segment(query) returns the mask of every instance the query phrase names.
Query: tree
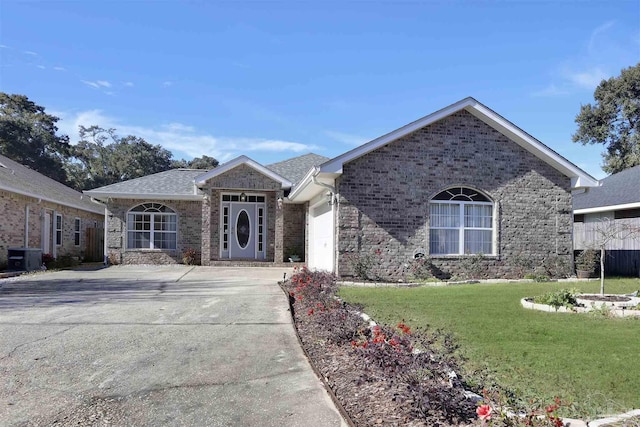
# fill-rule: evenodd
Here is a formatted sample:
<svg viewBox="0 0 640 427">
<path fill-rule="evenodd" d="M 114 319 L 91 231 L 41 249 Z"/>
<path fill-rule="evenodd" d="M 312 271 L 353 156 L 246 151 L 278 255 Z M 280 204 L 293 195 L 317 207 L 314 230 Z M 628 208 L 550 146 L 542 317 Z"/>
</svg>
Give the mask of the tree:
<svg viewBox="0 0 640 427">
<path fill-rule="evenodd" d="M 67 181 L 64 165 L 70 153 L 69 137 L 65 135 L 56 135 L 58 129 L 56 125 L 60 118 L 46 113 L 44 107 L 36 104 L 23 95 L 0 92 L 0 153 L 13 160 L 62 183 Z"/>
<path fill-rule="evenodd" d="M 612 219 L 604 217 L 600 219 L 594 229 L 595 233 L 594 245 L 600 252 L 600 283 L 601 281 L 600 292 L 604 296 L 605 261 L 606 251 L 613 242 L 618 241 L 623 241 L 627 239 L 637 239 L 640 235 L 640 228 L 619 220 Z"/>
<path fill-rule="evenodd" d="M 183 168 L 198 169 L 209 170 L 214 168 L 218 166 L 219 162 L 215 158 L 205 155 L 201 157 L 197 157 L 189 161 L 183 159 L 179 160 L 174 160 L 172 163 L 172 168 Z"/>
<path fill-rule="evenodd" d="M 79 132 L 80 140 L 76 146 L 72 147 L 73 159 L 67 166 L 67 171 L 74 186 L 78 189 L 85 189 L 94 188 L 167 170 L 171 168 L 171 152 L 158 145 L 153 145 L 147 142 L 142 138 L 131 135 L 123 137 L 118 136 L 115 129 L 105 129 L 95 125 L 88 127 L 80 126 Z"/>
<path fill-rule="evenodd" d="M 572 138 L 574 142 L 578 142 L 584 144 L 602 144 L 606 146 L 606 151 L 603 155 L 604 162 L 603 171 L 612 174 L 640 164 L 640 64 L 622 70 L 620 77 L 613 77 L 600 83 L 594 93 L 595 104 L 582 105 L 580 111 L 575 120 L 579 128 Z"/>
</svg>

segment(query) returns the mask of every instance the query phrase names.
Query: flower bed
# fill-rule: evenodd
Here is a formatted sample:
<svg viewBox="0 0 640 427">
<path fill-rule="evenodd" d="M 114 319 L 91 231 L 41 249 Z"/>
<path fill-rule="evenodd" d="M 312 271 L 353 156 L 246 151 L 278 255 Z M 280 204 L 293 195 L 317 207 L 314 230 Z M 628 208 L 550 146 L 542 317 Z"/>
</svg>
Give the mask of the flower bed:
<svg viewBox="0 0 640 427">
<path fill-rule="evenodd" d="M 296 326 L 304 349 L 335 395 L 355 426 L 385 425 L 394 426 L 426 426 L 466 424 L 476 419 L 476 403 L 468 398 L 462 383 L 453 373 L 457 368 L 454 342 L 444 333 L 428 331 L 413 331 L 405 324 L 371 326 L 361 315 L 357 309 L 336 299 L 337 286 L 334 277 L 327 273 L 312 272 L 304 268 L 296 272 L 283 286 L 289 297 Z"/>
</svg>

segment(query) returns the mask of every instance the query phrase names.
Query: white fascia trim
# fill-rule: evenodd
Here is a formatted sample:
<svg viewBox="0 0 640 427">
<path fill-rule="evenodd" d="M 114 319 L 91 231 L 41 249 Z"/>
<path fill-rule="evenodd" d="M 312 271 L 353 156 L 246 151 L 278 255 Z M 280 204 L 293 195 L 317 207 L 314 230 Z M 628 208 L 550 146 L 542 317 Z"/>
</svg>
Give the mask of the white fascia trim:
<svg viewBox="0 0 640 427">
<path fill-rule="evenodd" d="M 198 186 L 204 185 L 207 180 L 220 175 L 242 164 L 245 164 L 262 174 L 275 181 L 281 183 L 283 189 L 289 188 L 293 185 L 289 180 L 281 176 L 246 156 L 242 155 L 197 177 L 193 180 L 197 187 Z"/>
<path fill-rule="evenodd" d="M 302 192 L 308 185 L 312 183 L 312 177 L 318 174 L 320 169 L 316 165 L 310 169 L 300 181 L 293 189 L 288 196 L 288 199 L 292 201 L 296 198 L 296 196 Z"/>
<path fill-rule="evenodd" d="M 375 139 L 324 163 L 321 167 L 321 172 L 337 173 L 341 173 L 343 164 L 353 160 L 421 128 L 440 120 L 476 102 L 473 98 L 468 97 L 451 105 L 413 122 Z"/>
<path fill-rule="evenodd" d="M 434 123 L 452 114 L 464 109 L 487 124 L 511 139 L 522 147 L 564 174 L 571 178 L 572 188 L 591 187 L 599 186 L 599 181 L 554 151 L 470 96 L 464 99 L 380 137 L 324 163 L 321 167 L 321 172 L 342 173 L 343 164 L 353 160 L 419 129 Z"/>
<path fill-rule="evenodd" d="M 573 211 L 574 215 L 577 214 L 581 214 L 596 213 L 610 211 L 629 209 L 640 208 L 640 202 L 635 202 L 631 203 L 623 204 L 597 207 L 589 208 L 577 209 Z"/>
<path fill-rule="evenodd" d="M 89 190 L 83 192 L 95 199 L 136 199 L 159 200 L 186 200 L 201 201 L 205 197 L 202 195 L 193 195 L 185 194 L 181 195 L 171 194 L 145 193 L 121 193 L 99 192 Z"/>
<path fill-rule="evenodd" d="M 506 136 L 522 147 L 567 176 L 571 178 L 572 188 L 597 187 L 601 184 L 599 181 L 563 157 L 547 146 L 492 110 L 477 101 L 465 109 L 476 117 Z"/>
<path fill-rule="evenodd" d="M 95 210 L 89 209 L 87 207 L 70 203 L 62 202 L 58 200 L 48 197 L 43 196 L 25 191 L 20 190 L 5 186 L 0 184 L 0 189 L 18 194 L 40 200 L 42 200 L 57 204 L 63 206 L 65 206 L 81 210 L 87 212 L 102 214 L 104 211 L 104 205 L 96 201 L 91 201 L 97 205 Z"/>
</svg>

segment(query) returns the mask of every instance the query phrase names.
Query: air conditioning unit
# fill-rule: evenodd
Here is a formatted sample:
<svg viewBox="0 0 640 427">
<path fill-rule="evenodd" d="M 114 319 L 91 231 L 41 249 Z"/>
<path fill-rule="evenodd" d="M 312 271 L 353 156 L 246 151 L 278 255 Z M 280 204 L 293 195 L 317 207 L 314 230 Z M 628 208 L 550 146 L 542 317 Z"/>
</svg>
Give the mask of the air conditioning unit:
<svg viewBox="0 0 640 427">
<path fill-rule="evenodd" d="M 8 270 L 21 271 L 32 271 L 41 269 L 42 263 L 42 250 L 39 248 L 8 248 Z"/>
</svg>

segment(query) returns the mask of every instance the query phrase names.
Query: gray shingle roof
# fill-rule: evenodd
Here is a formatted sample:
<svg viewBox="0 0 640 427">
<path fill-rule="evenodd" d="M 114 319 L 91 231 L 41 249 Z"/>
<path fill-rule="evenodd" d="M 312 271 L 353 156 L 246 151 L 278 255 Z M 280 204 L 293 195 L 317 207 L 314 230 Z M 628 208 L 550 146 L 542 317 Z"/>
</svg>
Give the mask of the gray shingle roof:
<svg viewBox="0 0 640 427">
<path fill-rule="evenodd" d="M 303 155 L 265 166 L 269 169 L 286 178 L 294 184 L 300 181 L 312 167 L 317 166 L 331 159 L 312 153 L 310 153 Z"/>
<path fill-rule="evenodd" d="M 100 213 L 104 213 L 104 207 L 96 203 L 91 201 L 89 197 L 35 171 L 0 154 L 0 187 L 6 190 L 29 195 L 53 202 L 91 212 Z"/>
<path fill-rule="evenodd" d="M 170 170 L 101 187 L 84 192 L 87 194 L 97 196 L 101 193 L 106 194 L 120 194 L 123 196 L 132 195 L 165 196 L 169 195 L 178 196 L 186 196 L 203 195 L 201 191 L 195 192 L 194 178 L 207 172 L 206 170 L 196 169 L 173 169 Z"/>
<path fill-rule="evenodd" d="M 590 188 L 587 192 L 573 196 L 573 202 L 574 210 L 608 206 L 640 202 L 640 166 L 636 166 L 609 176 L 601 180 L 601 186 Z"/>
<path fill-rule="evenodd" d="M 205 174 L 207 170 L 189 169 L 174 169 L 171 170 L 117 183 L 86 191 L 86 194 L 96 197 L 107 195 L 124 197 L 136 195 L 167 198 L 171 196 L 177 197 L 192 196 L 202 196 L 203 194 L 199 189 L 194 194 L 194 179 L 199 176 Z M 298 181 L 313 167 L 325 162 L 329 158 L 310 153 L 266 166 L 270 170 L 294 183 Z"/>
</svg>

